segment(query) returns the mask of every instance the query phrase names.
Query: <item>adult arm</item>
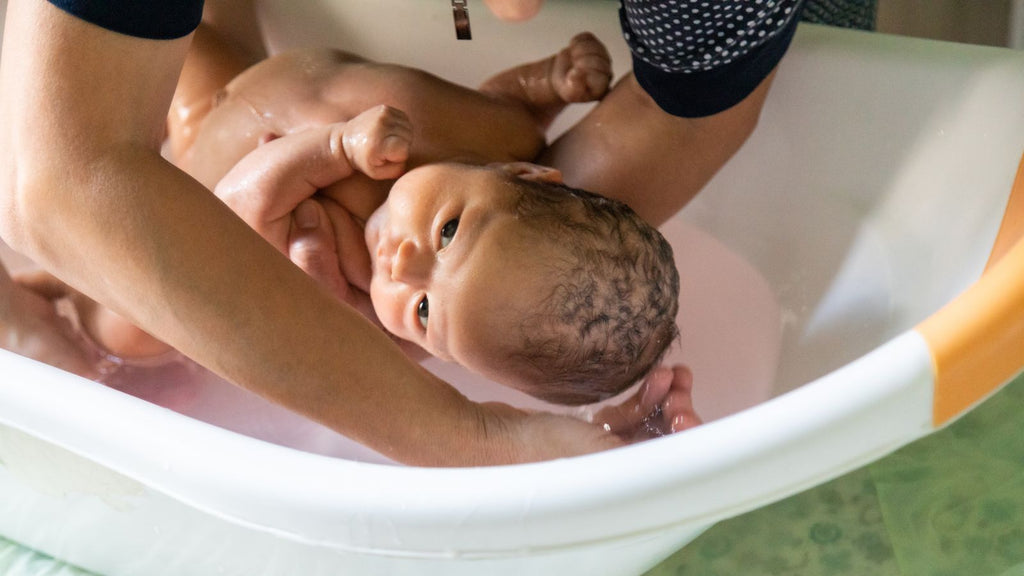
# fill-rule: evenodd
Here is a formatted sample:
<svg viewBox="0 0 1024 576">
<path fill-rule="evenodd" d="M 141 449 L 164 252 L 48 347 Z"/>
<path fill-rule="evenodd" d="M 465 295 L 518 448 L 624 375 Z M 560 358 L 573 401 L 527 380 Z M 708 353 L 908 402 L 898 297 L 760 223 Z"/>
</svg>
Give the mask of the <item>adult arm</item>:
<svg viewBox="0 0 1024 576">
<path fill-rule="evenodd" d="M 551 146 L 540 161 L 561 168 L 567 183 L 624 200 L 651 223 L 660 224 L 687 204 L 748 138 L 755 127 L 778 63 L 788 48 L 796 28 L 802 6 L 801 0 L 781 0 L 768 7 L 735 0 L 711 3 L 680 0 L 675 10 L 666 4 L 623 0 L 618 15 L 632 55 L 633 69 L 587 117 Z M 516 11 L 519 3 L 513 0 L 492 0 L 492 4 Z"/>
<path fill-rule="evenodd" d="M 0 81 L 5 88 L 0 105 L 0 230 L 5 240 L 78 289 L 229 380 L 333 428 L 400 461 L 441 465 L 523 461 L 587 452 L 615 445 L 614 439 L 593 427 L 563 419 L 539 418 L 506 409 L 494 410 L 470 403 L 455 390 L 404 358 L 398 348 L 353 309 L 337 301 L 262 239 L 198 183 L 161 158 L 159 152 L 167 111 L 190 39 L 148 40 L 123 35 L 86 23 L 41 0 L 9 0 Z"/>
<path fill-rule="evenodd" d="M 609 94 L 583 119 L 555 141 L 542 155 L 538 162 L 560 169 L 567 184 L 622 200 L 649 222 L 659 226 L 685 206 L 738 150 L 754 130 L 774 75 L 774 70 L 754 91 L 737 105 L 711 116 L 692 118 L 674 116 L 661 109 L 630 73 L 618 82 Z"/>
</svg>

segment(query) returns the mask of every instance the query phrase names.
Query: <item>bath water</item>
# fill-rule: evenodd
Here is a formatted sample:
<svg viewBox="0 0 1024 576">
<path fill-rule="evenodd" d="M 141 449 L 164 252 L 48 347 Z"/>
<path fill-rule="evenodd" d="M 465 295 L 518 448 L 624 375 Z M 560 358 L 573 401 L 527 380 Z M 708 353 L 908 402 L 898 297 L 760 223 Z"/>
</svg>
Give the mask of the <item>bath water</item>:
<svg viewBox="0 0 1024 576">
<path fill-rule="evenodd" d="M 680 312 L 677 321 L 681 336 L 668 352 L 665 364 L 684 363 L 694 372 L 693 400 L 697 412 L 707 422 L 758 404 L 771 396 L 777 368 L 781 339 L 782 313 L 768 284 L 752 266 L 715 239 L 693 226 L 674 220 L 662 230 L 673 246 L 681 280 Z M 229 383 L 187 359 L 181 358 L 160 366 L 111 365 L 102 378 L 105 384 L 128 394 L 207 423 L 262 440 L 318 454 L 369 462 L 390 463 L 387 458 L 333 431 Z M 598 408 L 619 402 L 636 388 L 598 404 L 580 408 L 551 405 L 479 377 L 455 365 L 430 358 L 423 365 L 475 401 L 501 401 L 524 408 L 549 410 L 589 419 Z M 25 269 L 31 264 L 4 247 L 0 254 L 13 270 Z"/>
</svg>

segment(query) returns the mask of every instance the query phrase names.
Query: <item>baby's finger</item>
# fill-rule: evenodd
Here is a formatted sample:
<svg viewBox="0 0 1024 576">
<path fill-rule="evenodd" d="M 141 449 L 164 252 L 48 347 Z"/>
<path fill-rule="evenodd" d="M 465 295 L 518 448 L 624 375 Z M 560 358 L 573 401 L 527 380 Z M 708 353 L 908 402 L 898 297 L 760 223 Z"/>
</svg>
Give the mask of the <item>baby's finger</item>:
<svg viewBox="0 0 1024 576">
<path fill-rule="evenodd" d="M 605 46 L 596 37 L 589 33 L 583 33 L 573 38 L 569 47 L 574 61 L 578 61 L 585 58 L 591 58 L 602 63 L 610 68 L 611 61 L 611 57 Z"/>
<path fill-rule="evenodd" d="M 399 133 L 393 133 L 382 140 L 379 150 L 379 154 L 376 160 L 377 166 L 372 176 L 377 179 L 389 179 L 398 177 L 404 172 L 405 163 L 408 159 L 411 145 L 411 136 Z"/>
<path fill-rule="evenodd" d="M 403 171 L 410 152 L 413 130 L 410 119 L 403 111 L 386 105 L 381 105 L 367 110 L 359 114 L 348 123 L 343 143 L 346 155 L 357 169 L 374 179 L 386 179 L 397 178 Z"/>
<path fill-rule="evenodd" d="M 551 64 L 551 68 L 547 76 L 552 79 L 563 78 L 567 77 L 573 67 L 574 63 L 570 49 L 568 47 L 561 50 L 556 54 L 554 59 Z"/>
<path fill-rule="evenodd" d="M 582 70 L 589 73 L 600 73 L 604 75 L 611 76 L 612 70 L 610 61 L 604 59 L 597 55 L 582 55 L 573 57 L 573 64 L 574 68 Z"/>
</svg>

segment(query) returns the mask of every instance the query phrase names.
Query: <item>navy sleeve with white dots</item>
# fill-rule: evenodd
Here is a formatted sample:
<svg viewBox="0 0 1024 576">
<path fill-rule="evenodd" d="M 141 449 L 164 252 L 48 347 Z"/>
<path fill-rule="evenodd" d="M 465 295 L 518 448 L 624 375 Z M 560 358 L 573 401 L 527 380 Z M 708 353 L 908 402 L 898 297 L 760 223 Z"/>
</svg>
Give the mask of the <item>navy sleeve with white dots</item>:
<svg viewBox="0 0 1024 576">
<path fill-rule="evenodd" d="M 162 0 L 153 2 L 134 0 L 49 0 L 52 4 L 68 13 L 88 22 L 122 34 L 143 38 L 164 40 L 183 37 L 195 30 L 201 20 L 203 8 L 203 0 Z"/>
<path fill-rule="evenodd" d="M 709 116 L 730 108 L 747 97 L 776 66 L 788 47 L 796 28 L 803 0 L 621 0 L 620 15 L 623 32 L 632 52 L 634 72 L 640 84 L 664 110 L 676 116 L 689 117 Z"/>
</svg>

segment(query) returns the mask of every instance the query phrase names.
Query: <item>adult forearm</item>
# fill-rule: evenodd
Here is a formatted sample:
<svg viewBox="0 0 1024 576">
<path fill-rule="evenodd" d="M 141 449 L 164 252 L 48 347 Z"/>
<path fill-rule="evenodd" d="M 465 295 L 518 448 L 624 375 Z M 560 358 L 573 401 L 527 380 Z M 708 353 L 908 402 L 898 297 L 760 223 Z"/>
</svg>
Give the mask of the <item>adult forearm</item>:
<svg viewBox="0 0 1024 576">
<path fill-rule="evenodd" d="M 56 196 L 23 189 L 23 196 L 49 196 L 46 211 L 25 210 L 33 230 L 52 229 L 31 239 L 47 268 L 207 367 L 246 388 L 369 445 L 400 461 L 437 464 L 482 462 L 490 456 L 479 440 L 475 408 L 455 391 L 408 360 L 382 332 L 349 307 L 335 300 L 259 237 L 207 191 L 146 150 L 124 152 L 83 167 L 65 168 L 78 191 Z M 74 195 L 82 196 L 74 205 L 67 200 Z M 176 190 L 174 195 L 159 194 L 163 190 Z"/>
<path fill-rule="evenodd" d="M 709 117 L 691 119 L 673 116 L 661 110 L 639 85 L 631 74 L 619 81 L 610 93 L 582 120 L 552 144 L 539 161 L 560 168 L 567 183 L 624 201 L 651 223 L 661 224 L 686 205 L 739 149 L 755 128 L 774 73 L 742 102 L 729 109 Z"/>
<path fill-rule="evenodd" d="M 40 0 L 10 0 L 3 54 L 0 109 L 0 222 L 4 238 L 72 285 L 226 378 L 401 460 L 426 463 L 466 463 L 488 459 L 475 408 L 451 388 L 406 359 L 392 342 L 351 308 L 335 300 L 250 229 L 207 190 L 159 156 L 159 144 L 166 113 L 188 41 L 146 41 L 115 34 L 77 20 Z"/>
</svg>

